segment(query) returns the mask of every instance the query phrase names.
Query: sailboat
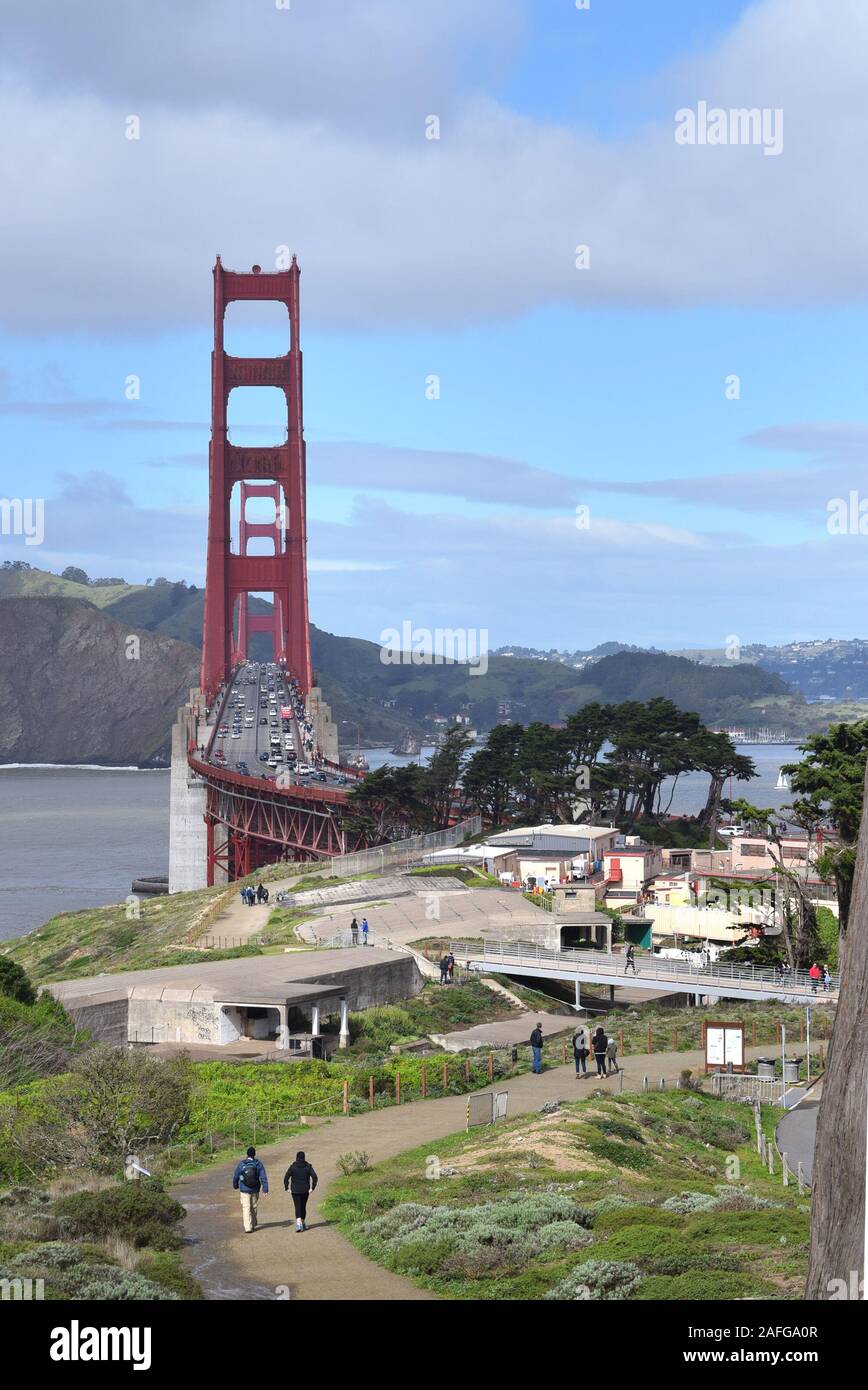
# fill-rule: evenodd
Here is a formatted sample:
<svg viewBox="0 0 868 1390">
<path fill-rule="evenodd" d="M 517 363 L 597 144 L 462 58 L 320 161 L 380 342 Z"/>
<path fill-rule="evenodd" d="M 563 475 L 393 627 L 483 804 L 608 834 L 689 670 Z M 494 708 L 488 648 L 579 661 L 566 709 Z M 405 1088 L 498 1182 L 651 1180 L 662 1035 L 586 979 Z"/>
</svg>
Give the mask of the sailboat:
<svg viewBox="0 0 868 1390">
<path fill-rule="evenodd" d="M 790 777 L 781 770 L 779 770 L 778 778 L 776 784 L 776 790 L 788 791 L 791 790 L 791 784 Z"/>
</svg>

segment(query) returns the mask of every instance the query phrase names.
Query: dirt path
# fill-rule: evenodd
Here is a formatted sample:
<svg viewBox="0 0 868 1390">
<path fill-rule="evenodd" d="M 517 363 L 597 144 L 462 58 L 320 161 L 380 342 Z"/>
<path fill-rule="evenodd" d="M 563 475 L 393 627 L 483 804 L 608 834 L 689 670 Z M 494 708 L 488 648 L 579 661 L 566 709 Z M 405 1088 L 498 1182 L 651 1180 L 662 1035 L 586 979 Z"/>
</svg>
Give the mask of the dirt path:
<svg viewBox="0 0 868 1390">
<path fill-rule="evenodd" d="M 458 1096 L 437 1100 L 419 1101 L 354 1117 L 341 1117 L 258 1151 L 268 1173 L 271 1191 L 260 1199 L 260 1226 L 253 1235 L 243 1233 L 238 1194 L 230 1187 L 234 1163 L 216 1165 L 175 1183 L 172 1192 L 188 1209 L 186 1232 L 191 1241 L 185 1261 L 203 1286 L 209 1299 L 272 1299 L 284 1297 L 307 1300 L 414 1300 L 434 1297 L 370 1261 L 319 1215 L 319 1206 L 337 1172 L 337 1156 L 349 1150 L 366 1150 L 375 1164 L 424 1143 L 435 1146 L 438 1139 L 465 1128 L 467 1097 Z M 549 1099 L 571 1100 L 589 1093 L 596 1081 L 576 1081 L 572 1064 L 549 1069 L 538 1077 L 526 1072 L 496 1085 L 509 1091 L 509 1115 L 532 1113 Z M 657 1088 L 661 1075 L 672 1086 L 683 1068 L 700 1069 L 703 1058 L 698 1051 L 635 1056 L 624 1059 L 624 1090 L 640 1090 L 647 1073 L 650 1087 Z M 298 1149 L 303 1147 L 321 1179 L 308 1209 L 308 1232 L 296 1235 L 291 1198 L 283 1192 L 282 1175 Z M 600 1084 L 617 1093 L 617 1076 Z M 763 1055 L 762 1047 L 748 1049 L 749 1055 Z"/>
</svg>

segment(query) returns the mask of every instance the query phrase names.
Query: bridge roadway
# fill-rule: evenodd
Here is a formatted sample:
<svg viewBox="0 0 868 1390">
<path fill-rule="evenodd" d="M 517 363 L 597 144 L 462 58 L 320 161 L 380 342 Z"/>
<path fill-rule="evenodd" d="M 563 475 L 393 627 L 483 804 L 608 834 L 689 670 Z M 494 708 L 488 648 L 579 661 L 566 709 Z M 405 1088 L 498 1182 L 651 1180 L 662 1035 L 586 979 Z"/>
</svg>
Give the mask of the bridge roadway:
<svg viewBox="0 0 868 1390">
<path fill-rule="evenodd" d="M 720 996 L 750 1000 L 776 999 L 791 1003 L 837 1003 L 839 979 L 833 975 L 830 990 L 816 989 L 807 972 L 799 971 L 782 978 L 774 969 L 750 965 L 706 964 L 698 969 L 683 961 L 636 954 L 636 975 L 631 971 L 625 974 L 625 956 L 596 951 L 552 951 L 532 942 L 510 941 L 488 938 L 479 946 L 459 941 L 453 942 L 450 948 L 456 959 L 474 971 L 551 979 L 574 983 L 578 1000 L 580 983 L 627 986 L 634 990 Z"/>
<path fill-rule="evenodd" d="M 333 790 L 351 786 L 355 778 L 326 767 L 313 769 L 309 774 L 298 774 L 296 766 L 307 763 L 313 767 L 312 736 L 302 729 L 290 690 L 286 670 L 276 663 L 257 663 L 249 661 L 238 666 L 220 702 L 216 704 L 209 723 L 214 727 L 205 754 L 205 761 L 213 767 L 268 781 L 283 789 L 326 786 Z M 287 731 L 278 713 L 282 705 L 294 708 L 289 730 L 297 758 L 296 765 L 285 757 L 284 736 Z M 280 737 L 279 750 L 271 750 L 271 735 Z M 267 759 L 275 756 L 277 767 L 269 767 Z"/>
</svg>

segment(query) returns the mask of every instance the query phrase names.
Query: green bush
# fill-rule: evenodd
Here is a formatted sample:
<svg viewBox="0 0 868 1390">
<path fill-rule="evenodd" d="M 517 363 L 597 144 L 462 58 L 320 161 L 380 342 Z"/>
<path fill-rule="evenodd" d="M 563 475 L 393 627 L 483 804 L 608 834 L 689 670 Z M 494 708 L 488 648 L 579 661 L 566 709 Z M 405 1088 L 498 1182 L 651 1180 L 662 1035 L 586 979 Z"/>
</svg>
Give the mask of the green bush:
<svg viewBox="0 0 868 1390">
<path fill-rule="evenodd" d="M 53 1214 L 62 1233 L 69 1236 L 90 1237 L 122 1236 L 136 1246 L 165 1250 L 177 1248 L 181 1243 L 181 1238 L 175 1228 L 185 1217 L 182 1205 L 152 1184 L 129 1183 L 123 1186 L 96 1191 L 85 1191 L 60 1198 L 54 1203 Z"/>
<path fill-rule="evenodd" d="M 612 1232 L 628 1226 L 637 1225 L 663 1227 L 677 1227 L 682 1224 L 679 1217 L 670 1209 L 665 1206 L 656 1207 L 640 1204 L 625 1206 L 620 1206 L 598 1215 L 594 1221 L 595 1234 L 602 1231 Z"/>
<path fill-rule="evenodd" d="M 571 1273 L 544 1296 L 549 1301 L 613 1301 L 631 1298 L 640 1281 L 641 1273 L 637 1266 L 631 1262 L 602 1260 L 590 1260 L 574 1268 Z"/>
<path fill-rule="evenodd" d="M 191 1274 L 183 1267 L 177 1254 L 167 1251 L 158 1251 L 143 1258 L 138 1264 L 136 1273 L 150 1282 L 186 1301 L 202 1300 L 204 1296 L 201 1288 Z"/>
<path fill-rule="evenodd" d="M 645 1301 L 718 1301 L 740 1299 L 765 1291 L 765 1286 L 752 1275 L 744 1273 L 705 1269 L 692 1271 L 671 1277 L 654 1275 L 643 1280 L 633 1297 Z"/>
<path fill-rule="evenodd" d="M 0 994 L 21 1003 L 32 1004 L 36 1001 L 36 993 L 24 969 L 15 961 L 6 956 L 0 956 Z"/>
</svg>

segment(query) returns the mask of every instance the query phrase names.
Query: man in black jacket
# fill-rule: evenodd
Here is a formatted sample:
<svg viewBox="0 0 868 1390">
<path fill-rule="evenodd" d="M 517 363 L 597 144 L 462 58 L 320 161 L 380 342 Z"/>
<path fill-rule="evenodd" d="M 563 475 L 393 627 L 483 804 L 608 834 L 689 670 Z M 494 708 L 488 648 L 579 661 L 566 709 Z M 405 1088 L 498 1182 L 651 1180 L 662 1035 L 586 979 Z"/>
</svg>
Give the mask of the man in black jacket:
<svg viewBox="0 0 868 1390">
<path fill-rule="evenodd" d="M 542 1058 L 543 1036 L 541 1023 L 537 1023 L 530 1036 L 530 1043 L 532 1050 L 533 1059 L 532 1068 L 533 1073 L 538 1074 L 542 1073 Z"/>
<path fill-rule="evenodd" d="M 306 1229 L 305 1222 L 309 1193 L 316 1188 L 318 1180 L 317 1175 L 311 1164 L 307 1162 L 304 1151 L 298 1151 L 295 1160 L 289 1167 L 284 1176 L 284 1189 L 290 1191 L 294 1204 L 296 1220 L 296 1232 L 302 1232 Z"/>
</svg>

